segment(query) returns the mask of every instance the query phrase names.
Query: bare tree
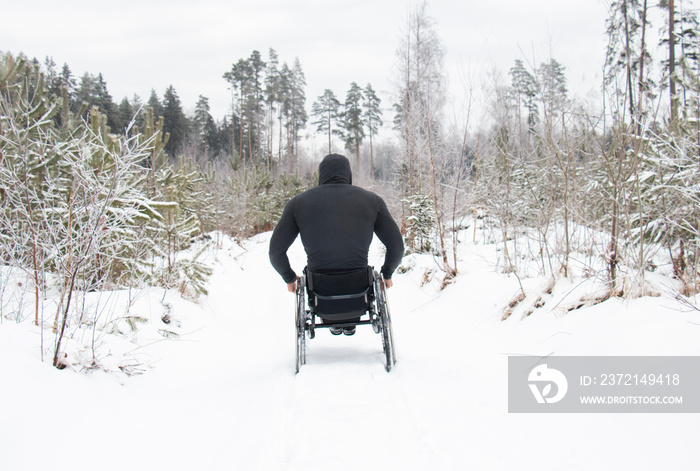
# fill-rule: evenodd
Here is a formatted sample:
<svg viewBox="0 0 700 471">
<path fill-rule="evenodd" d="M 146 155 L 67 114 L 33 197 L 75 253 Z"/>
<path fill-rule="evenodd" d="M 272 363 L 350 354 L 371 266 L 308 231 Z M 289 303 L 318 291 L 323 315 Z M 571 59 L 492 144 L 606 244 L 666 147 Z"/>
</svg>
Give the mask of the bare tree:
<svg viewBox="0 0 700 471">
<path fill-rule="evenodd" d="M 436 229 L 438 240 L 438 249 L 448 278 L 455 276 L 455 270 L 449 263 L 446 246 L 442 210 L 441 193 L 438 189 L 442 176 L 438 174 L 439 163 L 446 158 L 442 132 L 442 110 L 445 100 L 444 49 L 436 30 L 435 22 L 427 13 L 427 2 L 423 2 L 410 15 L 405 36 L 398 51 L 401 82 L 399 94 L 400 100 L 396 106 L 397 114 L 395 121 L 399 129 L 403 146 L 404 157 L 402 166 L 405 170 L 404 175 L 407 196 L 430 193 L 432 198 L 436 217 Z M 428 173 L 429 187 L 424 189 L 424 167 Z"/>
</svg>

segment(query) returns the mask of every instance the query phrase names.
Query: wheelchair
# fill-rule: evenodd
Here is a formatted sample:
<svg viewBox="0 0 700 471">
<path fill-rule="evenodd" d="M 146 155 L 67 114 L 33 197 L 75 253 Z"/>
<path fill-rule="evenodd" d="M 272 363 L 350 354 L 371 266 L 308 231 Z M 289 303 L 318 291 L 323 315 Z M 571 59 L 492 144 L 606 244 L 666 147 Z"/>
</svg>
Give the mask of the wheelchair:
<svg viewBox="0 0 700 471">
<path fill-rule="evenodd" d="M 385 360 L 385 369 L 388 373 L 396 363 L 396 359 L 390 313 L 384 283 L 383 276 L 371 267 L 366 267 L 361 269 L 344 271 L 327 271 L 322 273 L 312 272 L 306 268 L 296 284 L 296 307 L 295 311 L 296 329 L 296 374 L 300 371 L 301 366 L 306 364 L 307 340 L 315 338 L 316 328 L 344 328 L 362 325 L 371 325 L 375 333 L 380 334 Z M 317 323 L 317 318 L 321 319 L 322 323 Z"/>
</svg>

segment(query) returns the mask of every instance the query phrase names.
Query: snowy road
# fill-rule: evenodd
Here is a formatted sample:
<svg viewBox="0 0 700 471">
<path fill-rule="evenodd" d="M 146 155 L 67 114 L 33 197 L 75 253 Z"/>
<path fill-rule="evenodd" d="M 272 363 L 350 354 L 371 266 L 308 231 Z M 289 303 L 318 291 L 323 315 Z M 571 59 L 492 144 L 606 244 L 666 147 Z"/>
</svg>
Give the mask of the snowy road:
<svg viewBox="0 0 700 471">
<path fill-rule="evenodd" d="M 462 276 L 444 291 L 420 285 L 426 262 L 419 260 L 417 269 L 395 277 L 395 286 L 389 292 L 399 361 L 394 372 L 384 372 L 380 337 L 366 326 L 353 337 L 333 337 L 325 330 L 309 343 L 308 363 L 294 376 L 293 298 L 267 261 L 267 233 L 239 248 L 229 241 L 217 252 L 209 296 L 198 305 L 174 299 L 173 312 L 187 334 L 178 341 L 159 342 L 144 349 L 157 366 L 142 376 L 118 381 L 104 374 L 84 375 L 53 369 L 26 355 L 0 363 L 5 379 L 0 387 L 0 469 L 7 470 L 257 470 L 389 470 L 514 469 L 551 470 L 652 469 L 695 470 L 699 462 L 700 419 L 697 414 L 508 414 L 507 409 L 507 358 L 509 354 L 559 355 L 636 354 L 700 355 L 700 327 L 688 328 L 688 315 L 664 307 L 664 299 L 644 299 L 624 305 L 582 309 L 559 320 L 550 315 L 521 321 L 500 322 L 500 310 L 517 289 L 517 281 L 498 274 L 489 263 L 489 248 L 467 248 L 462 255 Z M 2 325 L 0 340 L 20 343 L 29 330 L 22 326 Z M 297 269 L 304 266 L 303 252 L 295 244 L 292 262 Z M 665 309 L 663 321 L 656 314 Z"/>
</svg>

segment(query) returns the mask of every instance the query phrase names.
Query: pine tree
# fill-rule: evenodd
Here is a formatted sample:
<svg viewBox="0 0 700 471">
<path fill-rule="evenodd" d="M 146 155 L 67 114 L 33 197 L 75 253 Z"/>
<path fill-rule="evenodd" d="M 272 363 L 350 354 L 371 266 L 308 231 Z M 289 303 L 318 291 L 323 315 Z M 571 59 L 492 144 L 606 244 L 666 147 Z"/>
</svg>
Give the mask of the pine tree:
<svg viewBox="0 0 700 471">
<path fill-rule="evenodd" d="M 70 67 L 64 63 L 60 75 L 57 79 L 60 83 L 61 89 L 66 89 L 71 104 L 75 101 L 76 87 L 76 80 L 71 71 Z"/>
<path fill-rule="evenodd" d="M 232 142 L 237 150 L 237 159 L 249 166 L 255 162 L 260 163 L 264 160 L 269 170 L 273 168 L 275 117 L 279 128 L 278 143 L 278 160 L 282 163 L 284 151 L 287 162 L 287 171 L 291 170 L 292 160 L 297 160 L 297 144 L 300 138 L 300 132 L 307 120 L 305 108 L 305 79 L 300 62 L 296 59 L 292 69 L 285 62 L 279 67 L 279 57 L 274 49 L 269 49 L 269 63 L 262 61 L 259 51 L 254 51 L 249 58 L 239 60 L 233 64 L 231 70 L 223 74 L 223 78 L 230 84 L 232 101 Z"/>
<path fill-rule="evenodd" d="M 567 91 L 565 69 L 556 59 L 550 59 L 550 61 L 541 64 L 537 72 L 538 86 L 539 92 L 543 106 L 543 111 L 545 118 L 550 124 L 554 122 L 556 117 L 561 115 L 567 104 Z"/>
<path fill-rule="evenodd" d="M 231 156 L 235 153 L 232 145 L 231 137 L 234 133 L 232 122 L 230 122 L 225 115 L 220 124 L 216 123 L 216 132 L 212 135 L 212 140 L 210 144 L 214 155 L 218 157 L 225 155 Z"/>
<path fill-rule="evenodd" d="M 311 123 L 316 125 L 316 131 L 320 133 L 325 133 L 328 138 L 328 153 L 332 154 L 332 134 L 339 134 L 340 128 L 339 124 L 340 116 L 340 103 L 331 89 L 326 89 L 322 95 L 313 103 L 311 115 L 316 119 Z"/>
<path fill-rule="evenodd" d="M 233 65 L 231 70 L 223 75 L 224 79 L 231 84 L 232 96 L 232 118 L 235 122 L 235 116 L 238 115 L 239 122 L 238 149 L 239 157 L 244 163 L 248 162 L 252 165 L 256 158 L 262 156 L 262 142 L 264 117 L 263 108 L 263 75 L 266 65 L 258 51 L 254 50 L 248 59 L 240 59 Z"/>
<path fill-rule="evenodd" d="M 96 103 L 95 94 L 95 88 L 94 78 L 86 71 L 80 79 L 80 81 L 76 91 L 76 104 L 78 108 L 73 110 L 77 112 L 80 110 L 86 112 L 90 107 Z"/>
<path fill-rule="evenodd" d="M 679 103 L 685 119 L 693 118 L 700 121 L 700 25 L 696 12 L 690 9 L 681 10 L 679 26 L 676 33 L 680 50 L 680 55 L 678 62 L 680 71 L 677 75 L 679 90 Z"/>
<path fill-rule="evenodd" d="M 239 158 L 244 164 L 245 170 L 245 162 L 253 156 L 246 155 L 246 150 L 249 150 L 250 146 L 244 147 L 244 132 L 248 135 L 248 139 L 250 142 L 250 122 L 244 118 L 246 97 L 248 96 L 250 73 L 249 61 L 240 58 L 232 67 L 230 71 L 223 74 L 223 78 L 230 83 L 232 96 L 232 108 L 231 112 L 233 125 L 232 130 L 232 144 L 236 149 Z M 236 127 L 236 122 L 238 122 L 238 133 L 235 133 Z"/>
<path fill-rule="evenodd" d="M 265 103 L 267 107 L 267 113 L 265 126 L 266 130 L 266 152 L 268 155 L 268 167 L 270 172 L 272 172 L 273 166 L 273 159 L 275 113 L 276 107 L 280 105 L 282 100 L 281 77 L 279 69 L 279 60 L 277 52 L 270 47 L 268 55 L 267 68 L 265 78 Z M 282 145 L 280 141 L 279 145 Z"/>
<path fill-rule="evenodd" d="M 682 114 L 688 115 L 687 111 L 690 110 L 690 116 L 697 115 L 698 107 L 698 98 L 700 79 L 700 26 L 695 12 L 691 9 L 684 9 L 682 0 L 662 0 L 659 6 L 668 10 L 668 20 L 662 28 L 662 37 L 660 44 L 668 49 L 667 59 L 661 61 L 665 72 L 663 78 L 668 84 L 671 115 L 671 121 L 677 127 Z"/>
<path fill-rule="evenodd" d="M 102 75 L 93 76 L 86 72 L 80 80 L 80 84 L 76 93 L 76 101 L 81 111 L 74 109 L 77 113 L 85 113 L 82 117 L 86 117 L 86 113 L 93 107 L 97 107 L 107 118 L 107 122 L 111 132 L 122 133 L 124 129 L 118 129 L 120 120 L 118 116 L 117 109 L 113 102 L 112 98 L 107 89 L 107 85 Z"/>
<path fill-rule="evenodd" d="M 133 94 L 133 95 L 130 101 L 130 105 L 133 110 L 134 114 L 131 118 L 135 118 L 135 124 L 142 127 L 143 125 L 146 106 L 141 98 L 138 94 Z"/>
<path fill-rule="evenodd" d="M 249 92 L 246 99 L 245 114 L 249 124 L 250 131 L 248 135 L 248 139 L 249 153 L 252 159 L 257 160 L 262 159 L 262 143 L 264 115 L 263 112 L 263 75 L 266 65 L 262 59 L 259 51 L 254 50 L 248 60 L 250 75 L 247 88 Z"/>
<path fill-rule="evenodd" d="M 362 104 L 363 97 L 361 88 L 354 81 L 347 93 L 341 117 L 342 122 L 342 126 L 346 149 L 350 151 L 354 151 L 356 155 L 356 171 L 360 172 L 360 147 L 365 134 L 364 128 L 366 124 L 363 113 Z"/>
<path fill-rule="evenodd" d="M 125 130 L 119 126 L 119 119 L 116 107 L 110 94 L 107 89 L 107 84 L 100 72 L 95 79 L 95 92 L 97 101 L 95 104 L 104 115 L 106 116 L 108 125 L 112 131 L 118 134 L 122 134 Z"/>
<path fill-rule="evenodd" d="M 294 160 L 295 165 L 298 165 L 298 142 L 300 138 L 300 131 L 304 128 L 308 118 L 306 111 L 306 98 L 305 93 L 306 79 L 299 58 L 296 57 L 291 72 L 291 79 L 289 85 L 289 104 L 288 113 L 289 111 L 288 132 L 289 154 Z"/>
<path fill-rule="evenodd" d="M 402 201 L 408 205 L 411 214 L 406 219 L 406 239 L 407 245 L 410 251 L 421 253 L 427 253 L 433 251 L 433 246 L 431 242 L 436 222 L 436 216 L 433 202 L 431 200 L 430 196 L 418 194 L 409 197 Z"/>
<path fill-rule="evenodd" d="M 56 64 L 52 57 L 46 56 L 44 63 L 44 72 L 46 83 L 48 93 L 57 97 L 61 96 L 61 83 L 60 76 L 57 72 L 56 68 Z"/>
<path fill-rule="evenodd" d="M 380 106 L 381 100 L 376 94 L 370 83 L 368 83 L 364 90 L 364 119 L 366 123 L 370 146 L 370 177 L 373 181 L 375 172 L 374 165 L 373 137 L 377 135 L 379 129 L 383 123 L 381 119 L 382 113 Z"/>
<path fill-rule="evenodd" d="M 166 151 L 170 156 L 175 156 L 180 152 L 188 131 L 189 124 L 187 118 L 183 112 L 180 100 L 173 86 L 171 84 L 166 90 L 164 95 L 162 115 L 164 119 L 164 130 L 171 136 L 166 145 Z"/>
<path fill-rule="evenodd" d="M 163 116 L 163 106 L 156 92 L 152 89 L 148 100 L 146 105 L 152 109 L 155 117 Z"/>
<path fill-rule="evenodd" d="M 518 59 L 510 70 L 512 85 L 512 95 L 518 118 L 518 125 L 520 126 L 521 107 L 525 107 L 527 111 L 527 124 L 529 133 L 534 133 L 539 120 L 539 111 L 537 103 L 537 96 L 538 86 L 535 78 L 524 66 L 523 61 Z"/>
<path fill-rule="evenodd" d="M 606 85 L 613 86 L 616 99 L 616 111 L 618 120 L 625 122 L 625 115 L 629 110 L 629 119 L 636 123 L 635 127 L 639 130 L 642 118 L 647 114 L 648 102 L 653 96 L 653 90 L 654 84 L 650 77 L 651 56 L 647 48 L 646 39 L 646 32 L 650 24 L 647 17 L 648 9 L 647 0 L 612 0 L 609 7 L 609 16 L 606 22 L 608 38 L 608 45 L 606 55 L 606 64 L 605 81 Z"/>
<path fill-rule="evenodd" d="M 170 135 L 164 131 L 164 120 L 162 116 L 156 117 L 154 110 L 149 106 L 144 113 L 143 124 L 143 129 L 136 127 L 133 134 L 137 136 L 139 144 L 149 144 L 149 154 L 140 164 L 145 168 L 149 169 L 150 181 L 148 185 L 149 192 L 152 196 L 156 194 L 155 185 L 155 171 L 165 165 L 168 160 L 168 156 L 165 150 L 166 145 L 170 137 Z"/>
<path fill-rule="evenodd" d="M 281 65 L 279 74 L 278 95 L 279 106 L 278 110 L 279 138 L 278 160 L 282 163 L 283 157 L 283 149 L 286 162 L 286 169 L 287 173 L 291 172 L 290 150 L 293 144 L 289 143 L 285 144 L 285 139 L 289 141 L 289 133 L 284 131 L 289 129 L 293 111 L 292 102 L 292 87 L 294 80 L 293 73 L 286 62 Z"/>
<path fill-rule="evenodd" d="M 129 98 L 124 97 L 120 103 L 117 108 L 117 117 L 118 115 L 117 129 L 126 129 L 135 117 L 137 111 L 128 99 Z"/>
<path fill-rule="evenodd" d="M 198 152 L 202 152 L 207 160 L 211 159 L 216 153 L 216 147 L 217 131 L 216 124 L 210 113 L 209 101 L 207 97 L 200 95 L 197 103 L 195 109 L 194 121 L 196 138 L 196 147 Z"/>
</svg>

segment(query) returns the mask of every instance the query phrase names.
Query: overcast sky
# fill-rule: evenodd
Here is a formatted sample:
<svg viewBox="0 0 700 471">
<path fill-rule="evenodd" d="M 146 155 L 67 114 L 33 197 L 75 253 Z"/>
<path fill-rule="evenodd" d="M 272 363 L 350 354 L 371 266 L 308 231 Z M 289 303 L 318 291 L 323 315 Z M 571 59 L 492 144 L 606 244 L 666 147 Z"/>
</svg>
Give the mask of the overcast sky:
<svg viewBox="0 0 700 471">
<path fill-rule="evenodd" d="M 129 0 L 110 2 L 76 0 L 1 0 L 0 50 L 40 58 L 51 56 L 59 66 L 67 62 L 75 75 L 102 73 L 115 103 L 136 93 L 145 101 L 154 88 L 160 97 L 171 83 L 175 88 L 186 111 L 191 112 L 200 94 L 209 97 L 213 116 L 219 121 L 228 110 L 231 95 L 222 76 L 239 58 L 247 58 L 256 48 L 266 60 L 269 48 L 277 50 L 280 61 L 291 65 L 298 56 L 307 80 L 307 108 L 328 87 L 343 101 L 351 82 L 373 85 L 384 101 L 383 106 L 390 107 L 397 48 L 410 11 L 418 2 L 399 0 L 226 0 L 167 1 Z M 428 12 L 435 20 L 446 51 L 446 67 L 451 88 L 459 96 L 465 88 L 464 77 L 469 76 L 476 87 L 490 78 L 489 71 L 495 68 L 506 74 L 516 58 L 539 63 L 553 57 L 566 66 L 570 89 L 581 96 L 599 87 L 603 57 L 606 8 L 602 0 L 429 0 Z"/>
</svg>

